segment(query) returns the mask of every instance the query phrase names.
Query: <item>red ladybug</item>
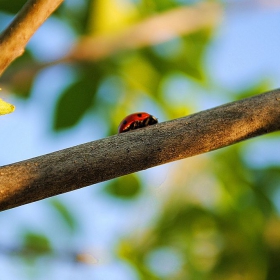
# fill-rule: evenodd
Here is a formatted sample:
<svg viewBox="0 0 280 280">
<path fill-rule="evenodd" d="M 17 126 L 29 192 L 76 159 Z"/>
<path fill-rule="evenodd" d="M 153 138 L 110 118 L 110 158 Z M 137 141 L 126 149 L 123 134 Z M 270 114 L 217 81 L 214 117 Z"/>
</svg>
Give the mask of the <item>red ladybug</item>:
<svg viewBox="0 0 280 280">
<path fill-rule="evenodd" d="M 139 112 L 137 113 L 136 113 L 129 115 L 123 119 L 119 126 L 118 131 L 120 133 L 126 132 L 132 130 L 144 127 L 158 123 L 158 119 L 153 116 L 147 113 L 143 112 Z"/>
</svg>

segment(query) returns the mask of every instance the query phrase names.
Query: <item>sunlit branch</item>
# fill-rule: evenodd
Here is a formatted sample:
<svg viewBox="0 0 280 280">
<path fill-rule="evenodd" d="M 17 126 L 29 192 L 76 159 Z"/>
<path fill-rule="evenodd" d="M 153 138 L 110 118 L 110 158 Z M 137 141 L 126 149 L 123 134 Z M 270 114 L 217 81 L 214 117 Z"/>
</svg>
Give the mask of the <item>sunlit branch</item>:
<svg viewBox="0 0 280 280">
<path fill-rule="evenodd" d="M 32 36 L 41 25 L 53 12 L 64 0 L 29 0 L 23 7 L 11 23 L 3 32 L 0 36 L 0 76 L 9 65 L 12 61 L 23 54 L 26 45 Z"/>
<path fill-rule="evenodd" d="M 31 80 L 37 72 L 46 67 L 67 62 L 90 61 L 97 61 L 108 57 L 120 51 L 131 49 L 136 49 L 165 42 L 176 37 L 193 33 L 206 28 L 213 28 L 220 22 L 222 14 L 222 7 L 216 3 L 205 3 L 192 6 L 185 6 L 170 10 L 166 12 L 155 15 L 129 27 L 123 30 L 109 34 L 96 35 L 80 38 L 73 47 L 71 51 L 63 57 L 55 61 L 44 63 L 32 62 L 29 66 L 4 76 L 2 80 L 2 84 L 15 84 L 23 82 L 19 79 L 27 80 Z"/>
<path fill-rule="evenodd" d="M 179 36 L 193 33 L 202 29 L 208 28 L 212 28 L 218 24 L 221 20 L 222 10 L 220 5 L 216 3 L 204 3 L 191 6 L 184 6 L 155 15 L 129 27 L 111 34 L 103 34 L 98 36 L 82 38 L 73 49 L 64 59 L 83 60 L 100 60 L 121 50 L 134 49 L 140 48 L 145 46 L 149 46 L 165 42 Z"/>
<path fill-rule="evenodd" d="M 143 129 L 112 136 L 49 154 L 1 167 L 0 172 L 0 210 L 4 210 L 70 191 L 121 176 L 170 162 L 215 150 L 253 137 L 280 130 L 280 89 L 269 92 L 204 111 L 178 119 L 154 125 Z"/>
</svg>

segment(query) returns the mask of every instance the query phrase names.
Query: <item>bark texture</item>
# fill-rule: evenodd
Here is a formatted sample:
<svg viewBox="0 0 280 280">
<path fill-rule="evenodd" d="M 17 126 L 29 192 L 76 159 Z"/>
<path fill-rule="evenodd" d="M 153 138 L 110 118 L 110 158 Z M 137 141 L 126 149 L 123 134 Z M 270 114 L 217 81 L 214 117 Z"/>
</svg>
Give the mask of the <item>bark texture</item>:
<svg viewBox="0 0 280 280">
<path fill-rule="evenodd" d="M 274 131 L 280 130 L 280 89 L 269 92 L 204 111 L 178 119 L 158 124 L 145 128 L 109 137 L 20 162 L 5 166 L 0 168 L 0 210 L 4 210 L 77 189 L 124 175 L 210 151 L 231 145 L 237 142 Z"/>
</svg>

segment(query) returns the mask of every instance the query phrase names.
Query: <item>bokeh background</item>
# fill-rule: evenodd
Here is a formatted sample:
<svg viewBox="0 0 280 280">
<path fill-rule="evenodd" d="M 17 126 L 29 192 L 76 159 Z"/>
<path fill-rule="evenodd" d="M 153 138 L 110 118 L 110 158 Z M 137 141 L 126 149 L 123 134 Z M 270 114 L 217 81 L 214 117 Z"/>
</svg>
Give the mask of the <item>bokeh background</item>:
<svg viewBox="0 0 280 280">
<path fill-rule="evenodd" d="M 244 98 L 279 87 L 280 67 L 279 49 L 280 43 L 280 0 L 233 1 L 140 0 L 66 0 L 36 33 L 27 46 L 26 52 L 9 67 L 0 80 L 0 97 L 16 106 L 16 112 L 1 117 L 0 134 L 0 166 L 116 134 L 118 125 L 125 115 L 139 111 L 146 111 L 159 118 L 160 122 L 180 117 L 228 102 Z M 0 279 L 101 279 L 124 280 L 153 279 L 276 280 L 280 278 L 280 154 L 279 133 L 274 133 L 202 155 L 157 167 L 0 213 Z M 168 21 L 165 26 L 171 26 L 171 36 L 166 36 L 165 28 L 150 28 L 151 20 L 163 16 L 162 26 L 167 15 L 206 3 L 213 6 L 213 23 L 189 30 L 180 17 L 172 17 L 180 23 L 174 27 Z M 5 28 L 25 2 L 0 0 L 0 31 Z M 205 13 L 195 19 L 198 23 L 205 19 Z M 151 35 L 149 40 L 145 40 L 147 34 Z"/>
</svg>

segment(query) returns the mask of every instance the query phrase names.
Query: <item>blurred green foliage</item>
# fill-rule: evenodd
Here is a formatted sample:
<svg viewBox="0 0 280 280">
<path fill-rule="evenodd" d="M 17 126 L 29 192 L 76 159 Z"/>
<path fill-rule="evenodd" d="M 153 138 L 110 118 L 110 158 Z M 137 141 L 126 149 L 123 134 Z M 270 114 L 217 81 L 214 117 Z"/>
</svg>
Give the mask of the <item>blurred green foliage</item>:
<svg viewBox="0 0 280 280">
<path fill-rule="evenodd" d="M 74 217 L 74 215 L 70 210 L 67 205 L 66 205 L 59 200 L 54 198 L 50 202 L 53 207 L 56 211 L 58 215 L 64 223 L 68 229 L 72 232 L 75 232 L 78 226 L 78 223 Z"/>
<path fill-rule="evenodd" d="M 106 193 L 107 193 L 118 198 L 129 199 L 131 199 L 138 195 L 141 191 L 141 186 L 140 182 L 138 178 L 135 174 L 130 174 L 114 180 L 110 181 L 106 187 L 105 188 Z"/>
<path fill-rule="evenodd" d="M 49 254 L 51 253 L 52 249 L 50 242 L 48 238 L 42 234 L 40 234 L 32 232 L 26 232 L 23 237 L 23 249 L 22 253 L 29 259 L 35 259 L 39 256 Z"/>
<path fill-rule="evenodd" d="M 7 13 L 16 14 L 23 6 L 26 2 L 25 0 L 19 0 L 15 2 L 14 2 L 7 0 L 1 0 L 0 3 L 1 11 Z"/>
<path fill-rule="evenodd" d="M 76 81 L 63 91 L 60 96 L 57 102 L 54 118 L 54 129 L 59 130 L 72 127 L 78 123 L 89 109 L 93 107 L 94 103 L 94 98 L 96 94 L 102 75 L 102 73 L 96 64 L 94 67 L 85 67 L 80 69 L 79 74 Z"/>
<path fill-rule="evenodd" d="M 243 152 L 251 141 L 210 153 L 197 161 L 202 163 L 196 167 L 195 176 L 188 178 L 185 167 L 178 162 L 177 171 L 168 174 L 173 183 L 168 187 L 169 193 L 168 197 L 154 196 L 160 209 L 152 219 L 153 223 L 142 229 L 141 234 L 129 233 L 122 239 L 118 241 L 116 253 L 117 257 L 130 264 L 140 279 L 198 279 L 229 280 L 244 279 L 249 280 L 280 279 L 280 218 L 274 198 L 279 196 L 280 166 L 272 166 L 252 167 L 246 160 Z M 215 28 L 208 27 L 189 34 L 183 35 L 157 45 L 111 53 L 108 57 L 91 61 L 72 61 L 70 66 L 75 72 L 74 80 L 68 80 L 64 88 L 59 94 L 53 112 L 53 128 L 55 132 L 74 128 L 86 114 L 95 113 L 106 122 L 109 134 L 116 133 L 119 121 L 126 115 L 146 105 L 160 114 L 164 118 L 176 118 L 192 112 L 203 92 L 213 92 L 219 89 L 218 81 L 212 82 L 205 66 L 205 56 L 215 32 Z M 81 1 L 75 4 L 64 3 L 54 16 L 73 31 L 78 41 L 82 36 L 95 36 L 101 32 L 115 33 L 109 28 L 125 28 L 152 15 L 188 4 L 190 1 L 160 0 L 120 1 L 119 13 L 115 12 L 117 2 L 105 0 Z M 36 60 L 32 48 L 28 47 L 24 55 L 14 62 L 3 76 L 3 82 L 18 96 L 31 99 L 33 86 L 40 71 L 53 67 L 52 63 L 44 64 Z M 117 199 L 137 201 L 140 194 L 145 194 L 143 185 L 145 181 L 133 174 L 108 182 L 104 189 L 106 194 Z M 23 248 L 37 257 L 52 252 L 51 241 L 43 235 L 28 232 L 23 238 Z M 245 98 L 267 90 L 270 84 L 265 77 L 261 82 L 252 84 L 234 92 L 230 89 L 224 89 L 231 100 Z M 56 199 L 50 202 L 57 214 L 71 231 L 75 232 L 78 224 L 68 206 Z M 171 81 L 176 83 L 178 76 L 192 91 L 194 85 L 198 90 L 194 92 L 179 95 L 176 91 L 169 93 L 166 85 Z M 25 1 L 0 1 L 0 12 L 5 13 L 16 13 Z M 191 193 L 199 186 L 200 192 L 192 197 Z M 171 96 L 176 102 L 167 101 L 166 95 Z"/>
</svg>

